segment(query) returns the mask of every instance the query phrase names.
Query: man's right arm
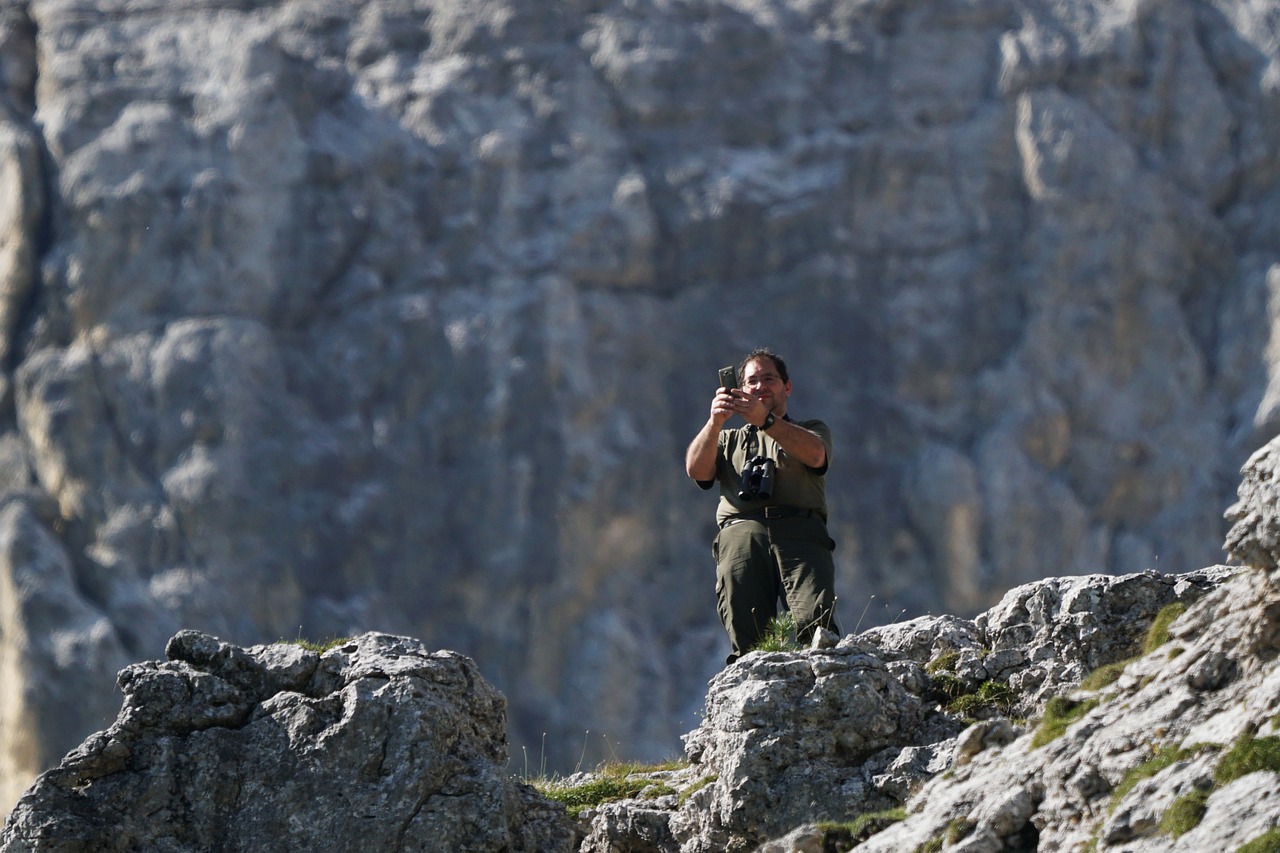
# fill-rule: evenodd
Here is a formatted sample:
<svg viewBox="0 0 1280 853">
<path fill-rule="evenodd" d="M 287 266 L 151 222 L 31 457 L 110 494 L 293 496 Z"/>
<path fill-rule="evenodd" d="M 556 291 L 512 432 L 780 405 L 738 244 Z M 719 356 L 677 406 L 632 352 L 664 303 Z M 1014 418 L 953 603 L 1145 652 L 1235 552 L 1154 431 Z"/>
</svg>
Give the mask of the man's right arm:
<svg viewBox="0 0 1280 853">
<path fill-rule="evenodd" d="M 716 464 L 719 436 L 726 421 L 735 412 L 733 394 L 721 387 L 713 399 L 708 420 L 690 444 L 686 452 L 686 472 L 688 476 L 701 484 L 715 481 L 717 474 Z"/>
<path fill-rule="evenodd" d="M 718 438 L 724 421 L 717 423 L 714 417 L 708 420 L 689 445 L 686 452 L 686 473 L 693 480 L 704 483 L 715 480 Z"/>
</svg>

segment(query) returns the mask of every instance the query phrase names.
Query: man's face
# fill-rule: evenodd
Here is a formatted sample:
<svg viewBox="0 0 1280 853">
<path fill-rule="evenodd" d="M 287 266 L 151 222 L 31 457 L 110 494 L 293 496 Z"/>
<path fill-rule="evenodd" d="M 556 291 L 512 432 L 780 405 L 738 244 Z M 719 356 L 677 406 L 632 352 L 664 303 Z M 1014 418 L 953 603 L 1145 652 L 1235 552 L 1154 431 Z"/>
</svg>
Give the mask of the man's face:
<svg viewBox="0 0 1280 853">
<path fill-rule="evenodd" d="M 760 358 L 747 362 L 741 380 L 742 389 L 760 400 L 768 409 L 776 414 L 784 413 L 787 398 L 791 392 L 791 382 L 783 382 L 771 358 Z"/>
</svg>

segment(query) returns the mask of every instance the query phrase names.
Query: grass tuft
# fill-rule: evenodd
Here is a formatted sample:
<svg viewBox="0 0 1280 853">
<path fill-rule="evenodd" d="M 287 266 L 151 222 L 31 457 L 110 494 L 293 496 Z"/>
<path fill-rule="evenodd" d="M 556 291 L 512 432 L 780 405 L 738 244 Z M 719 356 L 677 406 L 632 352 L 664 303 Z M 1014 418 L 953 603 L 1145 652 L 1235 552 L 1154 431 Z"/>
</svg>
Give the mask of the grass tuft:
<svg viewBox="0 0 1280 853">
<path fill-rule="evenodd" d="M 1062 696 L 1058 696 L 1050 699 L 1046 706 L 1044 716 L 1031 741 L 1031 749 L 1038 748 L 1061 736 L 1071 724 L 1082 718 L 1091 710 L 1100 704 L 1100 700 L 1094 698 L 1078 701 Z"/>
<path fill-rule="evenodd" d="M 926 672 L 932 675 L 941 671 L 953 669 L 960 656 L 958 651 L 950 651 L 942 654 L 927 663 L 925 667 Z"/>
<path fill-rule="evenodd" d="M 564 804 L 571 813 L 577 814 L 585 809 L 598 806 L 608 802 L 638 797 L 642 791 L 651 786 L 650 780 L 638 779 L 621 779 L 606 777 L 598 777 L 589 781 L 572 786 L 559 782 L 553 782 L 534 785 L 545 797 Z"/>
<path fill-rule="evenodd" d="M 311 651 L 322 653 L 351 641 L 351 637 L 334 637 L 321 641 L 316 641 L 300 638 L 292 640 L 283 640 L 280 642 L 299 646 Z"/>
<path fill-rule="evenodd" d="M 977 823 L 971 819 L 962 817 L 956 817 L 949 822 L 945 830 L 944 840 L 947 846 L 951 846 L 956 844 L 963 840 L 973 833 L 977 826 Z"/>
<path fill-rule="evenodd" d="M 613 763 L 602 766 L 597 774 L 583 782 L 571 785 L 558 778 L 531 780 L 530 784 L 547 798 L 564 804 L 570 813 L 576 815 L 585 809 L 620 800 L 640 798 L 650 799 L 678 793 L 673 787 L 647 777 L 652 773 L 678 769 L 687 765 L 681 759 L 658 764 L 646 765 L 635 763 Z M 705 785 L 708 779 L 697 786 Z"/>
<path fill-rule="evenodd" d="M 824 834 L 824 845 L 828 847 L 833 844 L 839 849 L 849 849 L 877 834 L 895 823 L 906 819 L 907 815 L 905 808 L 894 808 L 860 815 L 852 821 L 844 823 L 836 823 L 826 822 L 819 824 L 819 828 Z"/>
<path fill-rule="evenodd" d="M 679 798 L 679 804 L 682 806 L 696 793 L 714 782 L 718 779 L 718 775 L 713 774 L 702 777 L 680 793 Z"/>
<path fill-rule="evenodd" d="M 1229 751 L 1222 756 L 1214 770 L 1214 780 L 1221 786 L 1250 773 L 1264 770 L 1280 773 L 1280 737 L 1273 736 L 1260 738 L 1254 738 L 1246 735 L 1237 739 Z"/>
<path fill-rule="evenodd" d="M 1166 768 L 1203 750 L 1215 748 L 1211 745 L 1198 745 L 1185 749 L 1156 747 L 1151 758 L 1129 770 L 1112 791 L 1110 808 L 1113 810 L 1123 798 L 1140 782 L 1156 775 Z"/>
<path fill-rule="evenodd" d="M 1080 687 L 1085 690 L 1094 691 L 1100 690 L 1110 685 L 1118 680 L 1129 662 L 1128 660 L 1104 665 L 1093 671 L 1081 682 Z"/>
<path fill-rule="evenodd" d="M 1176 839 L 1199 825 L 1207 810 L 1207 801 L 1211 792 L 1197 789 L 1176 799 L 1162 817 L 1158 828 Z"/>
<path fill-rule="evenodd" d="M 1165 606 L 1158 612 L 1151 625 L 1146 636 L 1143 649 L 1144 653 L 1150 653 L 1170 640 L 1169 626 L 1188 609 L 1183 602 L 1174 602 Z"/>
<path fill-rule="evenodd" d="M 954 698 L 947 706 L 948 711 L 963 717 L 974 717 L 983 711 L 992 710 L 1001 714 L 1008 714 L 1017 698 L 1015 692 L 1006 683 L 997 681 L 987 681 L 982 683 L 975 692 Z"/>
<path fill-rule="evenodd" d="M 1280 853 L 1280 828 L 1270 830 L 1239 847 L 1236 853 Z"/>
</svg>

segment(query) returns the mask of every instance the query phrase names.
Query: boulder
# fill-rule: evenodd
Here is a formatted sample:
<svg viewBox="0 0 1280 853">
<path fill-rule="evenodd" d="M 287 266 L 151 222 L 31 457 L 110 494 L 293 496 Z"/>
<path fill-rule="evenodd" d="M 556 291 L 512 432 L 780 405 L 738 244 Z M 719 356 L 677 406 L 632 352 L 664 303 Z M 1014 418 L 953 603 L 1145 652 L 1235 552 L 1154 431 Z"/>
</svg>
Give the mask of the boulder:
<svg viewBox="0 0 1280 853">
<path fill-rule="evenodd" d="M 317 852 L 363 850 L 571 851 L 576 837 L 564 809 L 512 777 L 506 769 L 505 699 L 481 677 L 472 660 L 452 652 L 434 651 L 411 639 L 370 632 L 321 653 L 288 643 L 241 648 L 198 632 L 182 631 L 168 643 L 168 661 L 132 664 L 118 675 L 125 702 L 114 724 L 86 740 L 23 795 L 5 825 L 0 848 L 5 853 L 106 853 L 142 850 L 225 851 L 281 850 Z"/>
</svg>

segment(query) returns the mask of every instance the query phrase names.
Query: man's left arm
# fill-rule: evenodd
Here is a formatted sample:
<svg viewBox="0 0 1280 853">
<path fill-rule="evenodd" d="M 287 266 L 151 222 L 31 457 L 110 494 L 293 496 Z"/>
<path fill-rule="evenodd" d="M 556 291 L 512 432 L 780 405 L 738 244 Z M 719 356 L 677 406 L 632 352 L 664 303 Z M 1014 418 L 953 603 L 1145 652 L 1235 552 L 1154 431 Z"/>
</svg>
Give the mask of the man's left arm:
<svg viewBox="0 0 1280 853">
<path fill-rule="evenodd" d="M 771 438 L 789 455 L 812 469 L 825 470 L 828 463 L 826 445 L 819 434 L 790 421 L 778 418 L 766 433 Z"/>
</svg>

